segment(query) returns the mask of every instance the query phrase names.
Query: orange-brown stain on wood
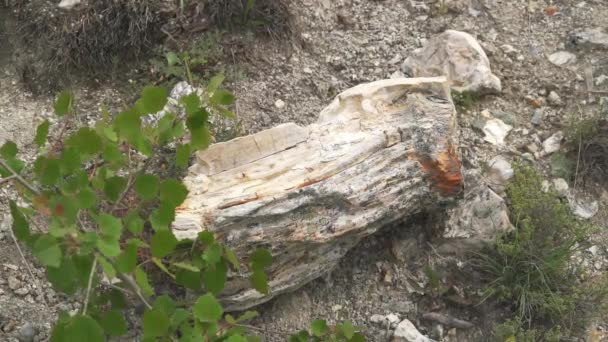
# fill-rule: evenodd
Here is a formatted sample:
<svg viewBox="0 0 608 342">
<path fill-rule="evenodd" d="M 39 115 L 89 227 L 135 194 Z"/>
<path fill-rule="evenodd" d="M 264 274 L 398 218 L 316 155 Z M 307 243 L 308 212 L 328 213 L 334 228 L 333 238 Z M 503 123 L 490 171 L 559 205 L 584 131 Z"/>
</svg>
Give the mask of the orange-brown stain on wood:
<svg viewBox="0 0 608 342">
<path fill-rule="evenodd" d="M 433 186 L 444 196 L 454 196 L 461 192 L 463 184 L 463 179 L 461 171 L 461 163 L 456 154 L 454 147 L 450 145 L 447 150 L 438 154 L 436 159 L 432 159 L 427 156 L 421 156 L 415 153 L 410 154 L 410 159 L 417 160 L 422 166 L 423 170 L 429 174 Z"/>
</svg>

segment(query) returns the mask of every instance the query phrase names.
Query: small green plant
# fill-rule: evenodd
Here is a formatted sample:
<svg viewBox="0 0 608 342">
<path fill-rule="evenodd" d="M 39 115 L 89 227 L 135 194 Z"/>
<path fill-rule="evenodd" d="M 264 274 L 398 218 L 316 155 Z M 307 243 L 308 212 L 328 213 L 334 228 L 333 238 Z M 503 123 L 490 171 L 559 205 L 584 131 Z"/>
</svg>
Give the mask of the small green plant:
<svg viewBox="0 0 608 342">
<path fill-rule="evenodd" d="M 202 83 L 202 81 L 211 77 L 212 70 L 217 61 L 221 59 L 223 53 L 220 41 L 223 34 L 217 30 L 204 35 L 188 48 L 181 51 L 174 51 L 166 50 L 162 52 L 164 58 L 154 58 L 150 60 L 151 65 L 153 72 L 159 74 L 166 80 L 178 79 L 179 80 L 187 80 L 191 85 Z"/>
<path fill-rule="evenodd" d="M 562 336 L 561 331 L 559 326 L 551 328 L 549 331 L 542 333 L 535 329 L 526 329 L 519 318 L 514 319 L 510 319 L 500 324 L 495 325 L 494 330 L 494 338 L 496 342 L 534 342 L 538 341 L 551 342 L 559 342 Z"/>
<path fill-rule="evenodd" d="M 466 91 L 462 92 L 452 91 L 452 97 L 453 101 L 458 111 L 469 110 L 473 109 L 474 105 L 479 101 L 479 95 L 471 92 Z"/>
<path fill-rule="evenodd" d="M 82 305 L 76 314 L 61 313 L 51 332 L 50 342 L 101 341 L 126 334 L 129 329 L 136 329 L 143 334 L 142 341 L 227 341 L 232 342 L 261 341 L 243 324 L 257 315 L 253 312 L 247 312 L 237 317 L 225 314 L 219 299 L 230 271 L 247 272 L 253 288 L 264 294 L 269 294 L 267 269 L 273 260 L 267 249 L 253 249 L 248 256 L 239 255 L 216 239 L 212 233 L 203 230 L 195 240 L 178 240 L 170 228 L 176 209 L 186 198 L 188 190 L 179 179 L 169 177 L 151 166 L 164 156 L 162 152 L 175 145 L 171 158 L 177 168 L 185 168 L 192 153 L 210 145 L 209 116 L 216 112 L 233 117 L 228 107 L 235 101 L 233 95 L 220 88 L 223 78 L 215 77 L 209 81 L 205 97 L 193 93 L 178 100 L 186 114 L 185 121 L 168 112 L 156 124 L 144 124 L 141 117 L 161 111 L 167 103 L 167 91 L 161 87 L 145 87 L 135 105 L 112 117 L 106 111 L 94 127 L 83 127 L 70 134 L 63 134 L 74 121 L 74 97 L 68 92 L 61 93 L 53 106 L 62 127 L 58 137 L 52 138 L 50 121 L 38 125 L 34 141 L 40 150 L 32 166 L 19 159 L 17 145 L 9 141 L 0 146 L 0 174 L 3 178 L 1 184 L 13 181 L 20 195 L 20 202 L 9 201 L 13 222 L 12 229 L 17 240 L 28 247 L 39 263 L 46 268 L 47 278 L 56 290 L 79 299 Z M 187 288 L 199 296 L 193 302 L 177 297 L 158 293 L 157 286 L 168 283 L 183 294 Z M 144 311 L 136 326 L 129 326 L 124 314 L 132 307 L 132 299 L 143 303 Z M 355 336 L 345 323 L 332 336 Z M 244 258 L 249 260 L 244 268 L 239 261 Z M 318 329 L 321 323 L 317 322 L 313 325 Z"/>
<path fill-rule="evenodd" d="M 303 330 L 290 336 L 289 342 L 343 342 L 354 342 L 365 341 L 364 337 L 360 332 L 360 328 L 353 326 L 349 321 L 332 327 L 327 324 L 325 320 L 316 320 L 311 323 L 309 330 Z"/>
<path fill-rule="evenodd" d="M 529 166 L 518 165 L 513 179 L 507 187 L 507 193 L 510 201 L 512 221 L 516 230 L 505 234 L 497 240 L 496 246 L 476 255 L 474 263 L 486 277 L 487 284 L 484 299 L 493 298 L 502 303 L 507 303 L 512 307 L 516 321 L 530 329 L 534 327 L 542 336 L 553 327 L 562 326 L 562 331 L 569 331 L 580 325 L 576 321 L 590 313 L 581 311 L 585 303 L 598 297 L 580 286 L 580 278 L 585 275 L 573 259 L 575 253 L 593 230 L 589 224 L 576 220 L 565 203 L 564 204 L 554 192 L 542 190 L 542 176 Z"/>
</svg>

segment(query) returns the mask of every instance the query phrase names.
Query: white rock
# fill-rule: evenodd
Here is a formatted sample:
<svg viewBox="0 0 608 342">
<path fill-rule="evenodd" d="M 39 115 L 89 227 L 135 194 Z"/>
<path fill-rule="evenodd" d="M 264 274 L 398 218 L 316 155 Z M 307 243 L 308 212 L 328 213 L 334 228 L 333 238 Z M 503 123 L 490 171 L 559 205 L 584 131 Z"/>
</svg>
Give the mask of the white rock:
<svg viewBox="0 0 608 342">
<path fill-rule="evenodd" d="M 504 53 L 508 55 L 513 54 L 517 54 L 518 50 L 513 47 L 514 46 L 507 44 L 505 44 L 500 47 L 503 51 Z"/>
<path fill-rule="evenodd" d="M 590 247 L 587 250 L 591 255 L 596 256 L 599 251 L 599 247 L 595 245 Z"/>
<path fill-rule="evenodd" d="M 506 137 L 512 129 L 513 127 L 504 123 L 501 119 L 492 119 L 487 121 L 483 128 L 483 131 L 485 134 L 484 140 L 494 145 L 503 145 Z"/>
<path fill-rule="evenodd" d="M 577 216 L 583 219 L 589 219 L 596 215 L 599 210 L 599 206 L 597 201 L 586 201 L 581 198 L 576 198 L 573 196 L 568 196 L 568 202 L 573 213 Z"/>
<path fill-rule="evenodd" d="M 575 63 L 577 59 L 576 57 L 577 56 L 572 53 L 565 51 L 559 51 L 550 55 L 548 58 L 551 63 L 557 66 L 561 66 L 573 63 Z"/>
<path fill-rule="evenodd" d="M 608 76 L 603 74 L 599 76 L 595 79 L 595 85 L 598 86 L 602 85 L 603 84 L 608 80 Z"/>
<path fill-rule="evenodd" d="M 402 78 L 406 77 L 404 73 L 399 70 L 396 71 L 390 75 L 390 78 L 393 79 Z"/>
<path fill-rule="evenodd" d="M 448 210 L 448 219 L 445 225 L 446 228 L 443 234 L 443 238 L 454 240 L 458 250 L 470 250 L 471 244 L 482 246 L 484 242 L 493 241 L 500 235 L 512 229 L 507 206 L 503 198 L 498 195 L 483 182 L 481 174 L 479 170 L 467 170 L 465 173 L 465 190 L 464 197 L 457 206 Z"/>
<path fill-rule="evenodd" d="M 81 3 L 81 0 L 62 0 L 58 5 L 59 8 L 68 9 L 70 9 Z"/>
<path fill-rule="evenodd" d="M 411 321 L 405 319 L 398 325 L 394 333 L 394 340 L 392 341 L 399 342 L 433 342 L 433 340 L 420 333 Z"/>
<path fill-rule="evenodd" d="M 404 72 L 415 77 L 437 76 L 446 75 L 450 81 L 452 89 L 460 92 L 464 91 L 494 93 L 499 93 L 501 89 L 501 81 L 491 72 L 490 64 L 485 52 L 477 41 L 468 33 L 452 30 L 448 30 L 433 38 L 422 48 L 414 51 L 406 60 L 403 65 Z"/>
<path fill-rule="evenodd" d="M 561 105 L 562 103 L 560 96 L 554 91 L 551 91 L 549 94 L 547 99 L 549 104 L 556 106 Z"/>
<path fill-rule="evenodd" d="M 384 323 L 386 321 L 386 317 L 383 315 L 375 314 L 370 317 L 370 322 L 378 324 L 380 323 Z"/>
<path fill-rule="evenodd" d="M 279 99 L 277 100 L 276 100 L 274 104 L 276 108 L 280 109 L 284 108 L 286 104 L 285 103 L 283 100 Z"/>
<path fill-rule="evenodd" d="M 304 69 L 303 67 L 303 72 L 307 74 L 312 74 L 313 72 L 311 68 L 307 67 L 305 67 Z"/>
<path fill-rule="evenodd" d="M 553 153 L 559 151 L 563 137 L 563 133 L 560 131 L 558 131 L 550 137 L 543 142 L 543 153 L 544 155 L 548 155 Z"/>
<path fill-rule="evenodd" d="M 605 32 L 603 28 L 595 28 L 593 29 L 589 29 L 576 31 L 571 34 L 569 38 L 569 44 L 573 47 L 579 47 L 595 49 L 608 49 L 608 33 Z"/>
<path fill-rule="evenodd" d="M 503 185 L 510 179 L 514 176 L 514 171 L 511 166 L 511 165 L 504 157 L 500 156 L 496 156 L 488 163 L 489 167 L 488 176 L 489 180 L 495 185 Z"/>
<path fill-rule="evenodd" d="M 386 320 L 392 325 L 397 325 L 395 324 L 399 323 L 400 319 L 396 314 L 392 313 L 386 316 Z"/>
<path fill-rule="evenodd" d="M 568 185 L 567 181 L 562 178 L 557 178 L 552 180 L 554 190 L 556 191 L 559 196 L 563 197 L 567 197 L 569 189 L 569 185 Z"/>
</svg>

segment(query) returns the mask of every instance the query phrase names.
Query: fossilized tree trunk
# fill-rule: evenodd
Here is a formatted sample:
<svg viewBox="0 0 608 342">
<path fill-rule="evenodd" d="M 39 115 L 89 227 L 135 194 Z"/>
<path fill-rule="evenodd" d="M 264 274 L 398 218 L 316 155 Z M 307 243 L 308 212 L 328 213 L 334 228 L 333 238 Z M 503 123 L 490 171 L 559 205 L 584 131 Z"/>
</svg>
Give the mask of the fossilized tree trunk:
<svg viewBox="0 0 608 342">
<path fill-rule="evenodd" d="M 280 293 L 295 289 L 331 270 L 345 254 L 363 238 L 392 222 L 436 207 L 440 201 L 457 196 L 462 188 L 460 163 L 455 153 L 457 134 L 456 115 L 444 77 L 383 80 L 357 86 L 342 93 L 321 113 L 317 123 L 304 127 L 289 123 L 252 135 L 213 145 L 208 150 L 200 152 L 185 181 L 190 190 L 188 198 L 178 211 L 173 227 L 177 238 L 195 238 L 200 231 L 208 230 L 236 251 L 243 262 L 256 247 L 270 248 L 274 258 L 270 273 L 271 296 L 265 296 L 250 288 L 246 270 L 231 276 L 222 299 L 228 310 L 244 309 L 263 302 Z"/>
</svg>

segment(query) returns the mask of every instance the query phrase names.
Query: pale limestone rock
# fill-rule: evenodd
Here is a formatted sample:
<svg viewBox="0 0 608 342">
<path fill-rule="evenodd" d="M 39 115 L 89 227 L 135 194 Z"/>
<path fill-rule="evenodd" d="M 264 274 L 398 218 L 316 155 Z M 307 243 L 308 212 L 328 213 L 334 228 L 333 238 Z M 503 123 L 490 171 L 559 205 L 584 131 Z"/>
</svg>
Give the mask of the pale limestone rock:
<svg viewBox="0 0 608 342">
<path fill-rule="evenodd" d="M 435 342 L 421 333 L 420 333 L 411 321 L 406 319 L 400 322 L 395 331 L 393 338 L 393 342 Z"/>
<path fill-rule="evenodd" d="M 543 143 L 543 154 L 544 156 L 549 155 L 556 152 L 560 150 L 561 144 L 562 139 L 563 141 L 563 134 L 560 130 L 542 142 Z"/>
<path fill-rule="evenodd" d="M 488 164 L 489 168 L 488 173 L 488 178 L 491 185 L 502 186 L 509 180 L 514 176 L 514 171 L 511 166 L 511 165 L 504 157 L 500 156 L 495 156 Z"/>
<path fill-rule="evenodd" d="M 504 141 L 507 136 L 513 127 L 505 123 L 499 119 L 491 119 L 486 122 L 483 128 L 483 131 L 485 134 L 484 140 L 494 145 L 504 145 Z"/>
<path fill-rule="evenodd" d="M 602 49 L 608 49 L 608 33 L 602 28 L 596 28 L 592 29 L 579 30 L 574 32 L 570 35 L 568 43 L 573 48 L 579 48 Z"/>
<path fill-rule="evenodd" d="M 454 149 L 458 145 L 456 117 L 446 78 L 392 79 L 363 84 L 345 91 L 320 113 L 319 121 L 307 127 L 286 124 L 248 136 L 217 144 L 196 154 L 196 160 L 184 182 L 190 191 L 186 201 L 178 208 L 172 228 L 178 239 L 194 238 L 203 230 L 213 232 L 218 239 L 231 247 L 243 262 L 256 247 L 265 246 L 272 252 L 274 260 L 269 272 L 271 295 L 265 296 L 252 289 L 247 278 L 250 273 L 245 267 L 237 274 L 231 274 L 222 299 L 227 310 L 241 310 L 266 301 L 277 295 L 297 288 L 331 270 L 345 253 L 361 240 L 391 222 L 405 218 L 458 196 L 462 188 L 461 166 Z"/>
<path fill-rule="evenodd" d="M 479 43 L 468 33 L 452 30 L 448 30 L 432 39 L 423 47 L 415 51 L 404 63 L 403 67 L 406 73 L 416 77 L 437 76 L 444 75 L 448 77 L 452 89 L 459 92 L 467 91 L 485 93 L 499 93 L 501 89 L 501 82 L 491 71 L 489 60 Z"/>
<path fill-rule="evenodd" d="M 575 63 L 577 59 L 576 57 L 577 56 L 572 53 L 565 51 L 560 51 L 550 54 L 548 58 L 551 63 L 557 66 L 561 66 Z"/>
<path fill-rule="evenodd" d="M 465 173 L 465 191 L 464 198 L 454 207 L 448 210 L 448 218 L 443 236 L 448 241 L 440 248 L 448 252 L 455 250 L 467 250 L 462 246 L 471 247 L 476 247 L 486 242 L 494 241 L 496 237 L 503 233 L 512 229 L 507 206 L 503 198 L 498 195 L 484 183 L 479 170 L 467 170 Z"/>
</svg>

